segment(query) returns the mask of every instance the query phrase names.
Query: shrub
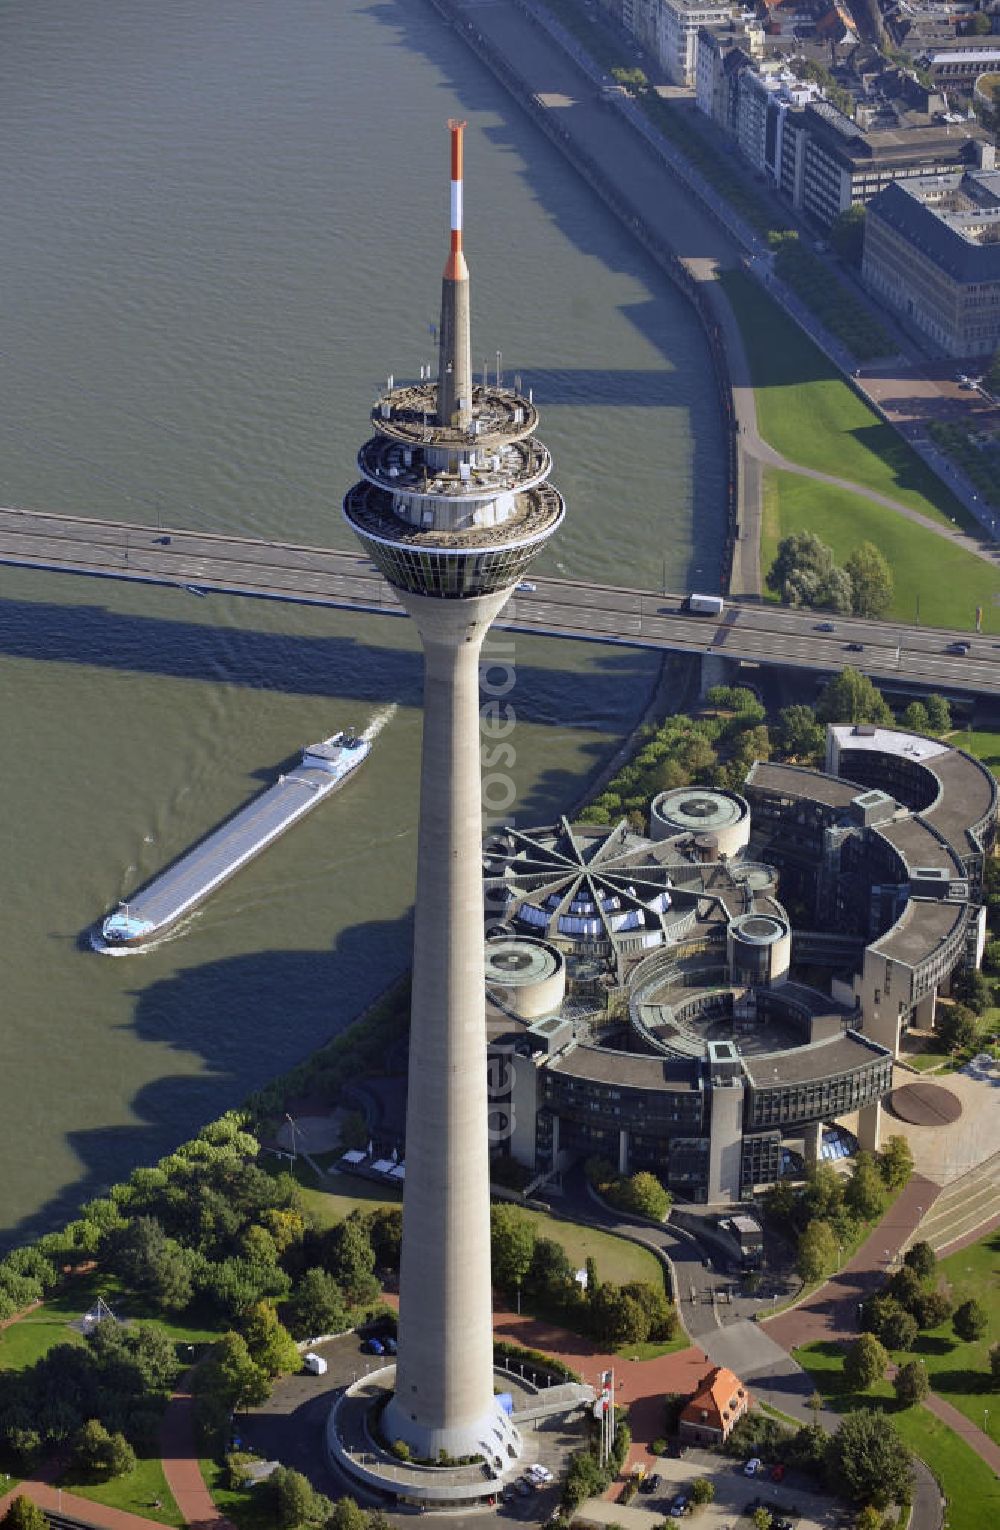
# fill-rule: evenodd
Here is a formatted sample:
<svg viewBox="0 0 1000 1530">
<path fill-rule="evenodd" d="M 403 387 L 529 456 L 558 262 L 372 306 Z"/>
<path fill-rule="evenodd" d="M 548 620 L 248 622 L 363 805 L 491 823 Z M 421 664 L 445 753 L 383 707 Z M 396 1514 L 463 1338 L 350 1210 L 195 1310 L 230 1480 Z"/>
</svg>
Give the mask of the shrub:
<svg viewBox="0 0 1000 1530">
<path fill-rule="evenodd" d="M 958 1337 L 967 1342 L 972 1342 L 982 1337 L 988 1326 L 988 1314 L 985 1308 L 977 1301 L 970 1299 L 957 1308 L 952 1318 L 953 1326 Z"/>
<path fill-rule="evenodd" d="M 926 1366 L 920 1360 L 915 1360 L 901 1366 L 893 1379 L 893 1386 L 898 1401 L 905 1407 L 913 1406 L 923 1401 L 929 1393 L 930 1387 Z"/>
</svg>

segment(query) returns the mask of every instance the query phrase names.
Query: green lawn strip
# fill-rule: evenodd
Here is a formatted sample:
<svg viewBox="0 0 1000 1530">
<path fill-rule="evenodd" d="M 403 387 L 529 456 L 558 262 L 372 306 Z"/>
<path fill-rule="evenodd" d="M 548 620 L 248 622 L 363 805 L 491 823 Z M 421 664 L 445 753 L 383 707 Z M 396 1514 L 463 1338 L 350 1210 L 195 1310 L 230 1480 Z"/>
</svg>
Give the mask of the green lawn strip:
<svg viewBox="0 0 1000 1530">
<path fill-rule="evenodd" d="M 124 1476 L 101 1483 L 79 1483 L 70 1471 L 60 1479 L 59 1486 L 66 1491 L 98 1503 L 171 1526 L 181 1526 L 187 1523 L 178 1508 L 164 1476 L 162 1462 L 156 1457 L 139 1460 L 135 1469 Z M 153 1507 L 157 1499 L 162 1506 L 158 1509 Z"/>
<path fill-rule="evenodd" d="M 901 1409 L 896 1402 L 890 1382 L 882 1382 L 868 1394 L 847 1392 L 842 1376 L 843 1352 L 837 1344 L 820 1342 L 793 1351 L 793 1358 L 810 1376 L 823 1399 L 835 1412 L 850 1412 L 862 1408 L 880 1409 L 889 1415 L 907 1445 L 931 1468 L 948 1502 L 944 1530 L 980 1530 L 1000 1508 L 1000 1488 L 991 1469 L 967 1444 L 923 1407 Z"/>
<path fill-rule="evenodd" d="M 682 1327 L 673 1339 L 663 1342 L 647 1342 L 639 1344 L 623 1343 L 616 1348 L 615 1353 L 626 1360 L 650 1361 L 692 1347 L 692 1341 Z"/>
<path fill-rule="evenodd" d="M 372 1211 L 380 1207 L 400 1204 L 402 1196 L 394 1190 L 374 1184 L 369 1185 L 363 1180 L 345 1176 L 337 1182 L 351 1188 L 343 1191 L 312 1188 L 303 1185 L 301 1193 L 306 1210 L 314 1216 L 321 1227 L 329 1227 L 343 1220 L 355 1210 Z"/>
<path fill-rule="evenodd" d="M 81 1344 L 85 1341 L 80 1333 L 69 1327 L 69 1316 L 54 1309 L 50 1303 L 45 1303 L 0 1333 L 0 1370 L 23 1370 L 32 1365 L 57 1344 Z M 81 1308 L 72 1315 L 79 1316 Z"/>
<path fill-rule="evenodd" d="M 894 599 L 885 620 L 913 623 L 919 598 L 919 621 L 926 626 L 975 631 L 976 607 L 983 607 L 983 632 L 1000 632 L 1000 608 L 993 604 L 1000 588 L 997 570 L 955 543 L 858 494 L 816 482 L 784 470 L 768 469 L 765 474 L 769 511 L 777 525 L 777 540 L 768 526 L 766 563 L 762 546 L 762 569 L 770 567 L 778 540 L 796 530 L 812 531 L 833 550 L 836 561 L 841 564 L 863 540 L 875 543 L 887 559 L 894 575 Z"/>
<path fill-rule="evenodd" d="M 755 391 L 759 429 L 765 440 L 790 460 L 887 495 L 945 525 L 954 521 L 976 534 L 980 530 L 967 511 L 890 425 L 884 424 L 869 406 L 844 381 L 827 358 L 750 276 L 741 271 L 727 270 L 719 275 L 742 332 Z"/>
<path fill-rule="evenodd" d="M 599 1280 L 621 1283 L 643 1280 L 659 1287 L 663 1284 L 664 1270 L 657 1258 L 647 1249 L 636 1243 L 585 1225 L 558 1219 L 542 1212 L 526 1209 L 525 1214 L 534 1222 L 537 1236 L 550 1238 L 561 1244 L 574 1268 L 583 1268 L 588 1257 L 595 1258 Z"/>
<path fill-rule="evenodd" d="M 951 1071 L 951 1055 L 930 1049 L 911 1055 L 907 1055 L 906 1062 L 917 1071 L 923 1072 L 931 1070 Z"/>
<path fill-rule="evenodd" d="M 981 730 L 966 729 L 951 735 L 948 740 L 978 758 L 992 770 L 994 774 L 1000 776 L 1000 733 Z"/>
<path fill-rule="evenodd" d="M 256 1486 L 233 1490 L 226 1486 L 226 1469 L 213 1459 L 206 1458 L 199 1461 L 199 1466 L 206 1485 L 221 1515 L 230 1520 L 242 1530 L 274 1530 L 274 1510 L 268 1506 L 266 1498 Z"/>
</svg>

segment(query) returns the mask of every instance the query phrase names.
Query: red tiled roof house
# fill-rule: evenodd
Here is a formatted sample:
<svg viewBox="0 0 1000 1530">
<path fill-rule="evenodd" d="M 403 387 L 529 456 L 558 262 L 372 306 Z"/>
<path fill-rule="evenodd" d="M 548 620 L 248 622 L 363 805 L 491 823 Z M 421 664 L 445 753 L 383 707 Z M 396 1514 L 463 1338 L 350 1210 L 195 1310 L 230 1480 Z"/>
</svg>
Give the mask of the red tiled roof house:
<svg viewBox="0 0 1000 1530">
<path fill-rule="evenodd" d="M 686 1443 L 712 1445 L 724 1442 L 739 1419 L 749 1410 L 751 1399 L 748 1391 L 733 1372 L 723 1367 L 716 1367 L 705 1376 L 681 1413 L 678 1428 L 679 1438 Z"/>
</svg>

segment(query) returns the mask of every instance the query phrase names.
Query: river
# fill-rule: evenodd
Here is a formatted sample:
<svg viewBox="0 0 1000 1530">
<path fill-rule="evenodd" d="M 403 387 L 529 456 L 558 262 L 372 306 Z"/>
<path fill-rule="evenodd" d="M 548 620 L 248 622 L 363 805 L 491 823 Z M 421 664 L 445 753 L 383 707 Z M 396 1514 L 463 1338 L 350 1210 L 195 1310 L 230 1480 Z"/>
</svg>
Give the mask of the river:
<svg viewBox="0 0 1000 1530">
<path fill-rule="evenodd" d="M 350 547 L 339 511 L 376 388 L 429 360 L 447 232 L 447 116 L 467 116 L 466 242 L 473 279 L 475 352 L 533 388 L 569 516 L 544 565 L 548 571 L 646 585 L 716 582 L 725 498 L 720 433 L 707 349 L 692 313 L 425 0 L 101 0 L 9 0 L 0 13 L 0 234 L 4 255 L 0 388 L 0 499 L 8 504 Z M 341 1028 L 407 961 L 420 726 L 420 653 L 405 622 L 0 568 L 4 1125 L 0 1140 L 0 1243 L 50 1227 L 137 1162 L 150 1160 Z M 83 932 L 117 900 L 247 798 L 310 741 L 347 722 L 381 729 L 361 775 L 202 908 L 175 936 L 145 955 L 105 960 L 86 949 Z M 657 656 L 582 644 L 517 638 L 516 821 L 529 825 L 564 809 L 642 710 L 656 673 Z"/>
</svg>

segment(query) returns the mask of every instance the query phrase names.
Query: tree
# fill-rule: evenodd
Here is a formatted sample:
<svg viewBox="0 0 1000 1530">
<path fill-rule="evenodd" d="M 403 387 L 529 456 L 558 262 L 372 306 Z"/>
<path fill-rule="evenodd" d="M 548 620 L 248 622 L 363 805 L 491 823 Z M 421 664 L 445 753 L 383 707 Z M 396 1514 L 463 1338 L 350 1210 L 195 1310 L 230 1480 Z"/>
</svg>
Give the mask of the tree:
<svg viewBox="0 0 1000 1530">
<path fill-rule="evenodd" d="M 864 244 L 866 209 L 862 204 L 854 204 L 838 215 L 829 229 L 828 238 L 831 247 L 842 261 L 859 269 L 861 268 Z"/>
<path fill-rule="evenodd" d="M 72 1453 L 75 1467 L 85 1478 L 104 1479 L 125 1475 L 134 1469 L 136 1464 L 135 1453 L 123 1434 L 119 1432 L 111 1433 L 99 1419 L 91 1418 L 79 1428 L 73 1438 Z"/>
<path fill-rule="evenodd" d="M 301 1473 L 291 1468 L 279 1467 L 269 1480 L 277 1515 L 278 1525 L 286 1530 L 308 1525 L 324 1523 L 331 1514 L 331 1502 L 323 1495 L 316 1492 L 307 1478 Z"/>
<path fill-rule="evenodd" d="M 299 1353 L 290 1334 L 280 1321 L 274 1307 L 270 1302 L 262 1301 L 252 1307 L 244 1320 L 243 1331 L 248 1350 L 254 1362 L 271 1378 L 298 1370 L 301 1363 Z"/>
<path fill-rule="evenodd" d="M 930 1390 L 928 1374 L 923 1361 L 915 1360 L 901 1366 L 893 1379 L 893 1385 L 897 1399 L 904 1407 L 910 1407 L 922 1402 Z"/>
<path fill-rule="evenodd" d="M 782 751 L 788 755 L 806 762 L 812 762 L 821 758 L 825 747 L 825 730 L 817 721 L 814 709 L 808 705 L 794 704 L 781 710 L 779 715 L 778 739 Z"/>
<path fill-rule="evenodd" d="M 832 1221 L 839 1214 L 844 1202 L 844 1181 L 830 1163 L 821 1162 L 809 1170 L 800 1197 L 802 1209 L 807 1220 Z"/>
<path fill-rule="evenodd" d="M 826 1221 L 811 1221 L 799 1238 L 796 1265 L 800 1278 L 807 1284 L 822 1279 L 835 1269 L 837 1258 L 837 1243 L 832 1229 Z"/>
<path fill-rule="evenodd" d="M 525 1276 L 525 1286 L 545 1299 L 558 1301 L 573 1293 L 573 1269 L 563 1247 L 558 1241 L 548 1238 L 536 1238 L 531 1264 Z"/>
<path fill-rule="evenodd" d="M 923 1291 L 913 1306 L 913 1314 L 921 1331 L 939 1327 L 948 1320 L 954 1308 L 950 1297 L 943 1289 Z"/>
<path fill-rule="evenodd" d="M 847 559 L 844 566 L 852 584 L 852 608 L 855 614 L 868 618 L 877 618 L 883 615 L 892 603 L 894 584 L 890 565 L 882 553 L 873 543 L 866 541 L 853 551 Z"/>
<path fill-rule="evenodd" d="M 820 695 L 816 707 L 818 721 L 825 723 L 872 723 L 886 725 L 892 722 L 892 714 L 881 693 L 868 678 L 855 669 L 848 667 L 839 675 L 831 678 Z"/>
<path fill-rule="evenodd" d="M 941 1005 L 937 1013 L 935 1028 L 943 1047 L 948 1051 L 968 1050 L 974 1046 L 978 1032 L 978 1027 L 975 1015 L 963 1004 Z"/>
<path fill-rule="evenodd" d="M 398 1270 L 400 1261 L 402 1233 L 402 1208 L 398 1206 L 386 1206 L 378 1209 L 370 1214 L 368 1221 L 369 1236 L 376 1258 L 376 1265 L 393 1270 Z"/>
<path fill-rule="evenodd" d="M 859 1512 L 855 1520 L 855 1530 L 884 1530 L 882 1513 L 872 1505 L 865 1505 Z"/>
<path fill-rule="evenodd" d="M 365 1511 L 355 1500 L 348 1497 L 343 1497 L 334 1504 L 327 1526 L 327 1530 L 367 1530 L 368 1517 Z"/>
<path fill-rule="evenodd" d="M 983 966 L 985 970 L 994 975 L 1000 975 L 1000 938 L 987 940 L 984 950 Z"/>
<path fill-rule="evenodd" d="M 790 534 L 779 542 L 775 559 L 768 572 L 766 580 L 768 587 L 778 592 L 786 603 L 801 605 L 813 605 L 816 592 L 834 567 L 833 551 L 813 533 L 804 531 Z"/>
<path fill-rule="evenodd" d="M 253 1360 L 243 1336 L 235 1332 L 227 1332 L 216 1344 L 209 1359 L 195 1374 L 195 1385 L 200 1393 L 213 1396 L 228 1410 L 258 1405 L 267 1399 L 270 1392 L 270 1383 L 266 1371 Z"/>
<path fill-rule="evenodd" d="M 883 1378 L 888 1364 L 888 1356 L 882 1344 L 873 1334 L 863 1333 L 850 1346 L 844 1359 L 843 1372 L 848 1385 L 855 1391 L 866 1391 Z"/>
<path fill-rule="evenodd" d="M 995 1382 L 1000 1382 L 1000 1342 L 992 1344 L 989 1353 L 989 1360 L 991 1376 Z"/>
<path fill-rule="evenodd" d="M 920 1240 L 909 1247 L 903 1257 L 904 1265 L 914 1271 L 921 1280 L 928 1280 L 935 1272 L 937 1265 L 937 1257 L 931 1245 L 925 1240 Z"/>
<path fill-rule="evenodd" d="M 764 1506 L 759 1506 L 752 1512 L 751 1521 L 755 1530 L 771 1530 L 773 1522 L 771 1513 Z"/>
<path fill-rule="evenodd" d="M 621 1286 L 623 1293 L 636 1301 L 646 1314 L 649 1327 L 645 1337 L 655 1341 L 664 1341 L 672 1337 L 676 1331 L 679 1322 L 676 1311 L 669 1301 L 661 1286 L 643 1281 L 634 1281 Z"/>
<path fill-rule="evenodd" d="M 992 1003 L 992 985 L 982 972 L 973 967 L 958 970 L 952 975 L 951 986 L 951 993 L 970 1009 L 974 1015 L 981 1015 Z"/>
<path fill-rule="evenodd" d="M 360 1304 L 371 1299 L 378 1291 L 378 1282 L 374 1279 L 375 1255 L 363 1218 L 353 1213 L 349 1217 L 332 1228 L 326 1238 L 324 1262 L 352 1303 Z"/>
<path fill-rule="evenodd" d="M 952 724 L 950 706 L 947 700 L 937 693 L 933 693 L 924 698 L 924 703 L 928 718 L 929 730 L 934 734 L 940 735 L 951 730 Z"/>
<path fill-rule="evenodd" d="M 513 1205 L 501 1203 L 491 1208 L 491 1255 L 493 1283 L 500 1288 L 509 1291 L 520 1287 L 531 1265 L 536 1239 L 535 1225 L 528 1216 Z"/>
<path fill-rule="evenodd" d="M 691 1501 L 697 1505 L 705 1505 L 713 1502 L 715 1498 L 715 1490 L 713 1482 L 705 1477 L 697 1477 L 692 1482 L 689 1490 Z"/>
<path fill-rule="evenodd" d="M 902 715 L 902 722 L 905 728 L 917 734 L 925 735 L 930 732 L 929 716 L 923 703 L 917 699 L 909 703 Z"/>
<path fill-rule="evenodd" d="M 893 1424 L 885 1414 L 862 1408 L 849 1414 L 841 1422 L 829 1446 L 828 1465 L 835 1483 L 855 1502 L 872 1504 L 883 1509 L 908 1497 L 911 1489 L 911 1472 L 910 1455 Z"/>
<path fill-rule="evenodd" d="M 895 1310 L 886 1317 L 877 1336 L 887 1350 L 906 1351 L 911 1349 L 918 1335 L 918 1326 L 916 1318 L 908 1311 L 894 1303 Z"/>
<path fill-rule="evenodd" d="M 861 1219 L 870 1220 L 881 1214 L 885 1204 L 885 1192 L 884 1185 L 873 1155 L 867 1152 L 860 1152 L 853 1163 L 849 1180 L 845 1192 L 845 1202 Z"/>
<path fill-rule="evenodd" d="M 891 1190 L 904 1188 L 913 1173 L 913 1156 L 907 1139 L 901 1135 L 893 1135 L 888 1138 L 877 1158 L 879 1172 L 886 1187 Z"/>
<path fill-rule="evenodd" d="M 987 1310 L 974 1299 L 969 1299 L 955 1310 L 952 1320 L 954 1329 L 959 1338 L 967 1342 L 972 1342 L 982 1337 L 988 1328 L 989 1316 Z"/>
<path fill-rule="evenodd" d="M 893 1272 L 887 1284 L 887 1292 L 907 1311 L 913 1311 L 925 1290 L 923 1283 L 913 1268 L 905 1264 Z"/>
<path fill-rule="evenodd" d="M 305 1272 L 288 1307 L 288 1320 L 292 1334 L 302 1338 L 338 1332 L 346 1320 L 346 1310 L 343 1294 L 333 1277 L 326 1270 L 314 1266 Z"/>
<path fill-rule="evenodd" d="M 4 1530 L 48 1530 L 49 1522 L 43 1510 L 27 1497 L 19 1494 L 12 1501 L 0 1524 Z"/>
<path fill-rule="evenodd" d="M 132 1290 L 149 1298 L 152 1303 L 169 1311 L 180 1311 L 190 1303 L 193 1292 L 191 1255 L 178 1242 L 168 1237 L 159 1221 L 152 1217 L 143 1215 L 121 1227 L 113 1227 L 104 1240 L 106 1266 L 121 1277 Z"/>
<path fill-rule="evenodd" d="M 605 1282 L 588 1305 L 595 1336 L 600 1340 L 610 1344 L 631 1343 L 641 1343 L 647 1339 L 650 1329 L 650 1318 L 643 1302 L 628 1290 L 611 1282 Z"/>
<path fill-rule="evenodd" d="M 645 1170 L 631 1176 L 628 1182 L 628 1197 L 633 1209 L 636 1213 L 657 1221 L 662 1221 L 671 1205 L 671 1197 L 655 1175 Z"/>
</svg>

